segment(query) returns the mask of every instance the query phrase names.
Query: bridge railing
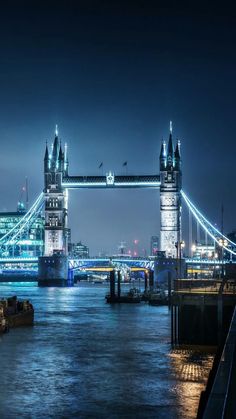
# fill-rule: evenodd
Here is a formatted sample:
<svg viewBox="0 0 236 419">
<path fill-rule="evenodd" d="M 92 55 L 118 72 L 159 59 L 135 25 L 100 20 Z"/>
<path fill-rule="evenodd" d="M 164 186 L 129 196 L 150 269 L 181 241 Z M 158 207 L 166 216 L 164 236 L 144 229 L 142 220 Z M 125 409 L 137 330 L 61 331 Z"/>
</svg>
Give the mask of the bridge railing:
<svg viewBox="0 0 236 419">
<path fill-rule="evenodd" d="M 235 308 L 223 351 L 212 387 L 206 406 L 204 413 L 201 416 L 205 419 L 236 418 L 236 400 L 235 396 L 236 382 L 236 373 L 235 375 L 236 367 L 236 308 Z"/>
<path fill-rule="evenodd" d="M 174 291 L 181 293 L 208 293 L 219 294 L 222 288 L 222 280 L 210 279 L 175 279 L 174 282 Z M 227 280 L 224 285 L 223 294 L 236 294 L 236 280 Z"/>
</svg>

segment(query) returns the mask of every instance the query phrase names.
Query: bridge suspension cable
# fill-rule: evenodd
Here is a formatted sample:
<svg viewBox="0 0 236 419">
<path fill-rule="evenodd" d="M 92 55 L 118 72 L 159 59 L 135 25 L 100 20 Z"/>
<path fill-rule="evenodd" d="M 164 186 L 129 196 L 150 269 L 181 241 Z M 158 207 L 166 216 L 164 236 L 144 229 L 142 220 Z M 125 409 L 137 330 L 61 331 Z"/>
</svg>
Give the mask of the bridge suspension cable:
<svg viewBox="0 0 236 419">
<path fill-rule="evenodd" d="M 181 194 L 187 206 L 197 221 L 202 227 L 207 234 L 221 247 L 222 247 L 228 252 L 234 255 L 236 255 L 235 251 L 228 247 L 229 243 L 232 247 L 236 248 L 236 244 L 221 232 L 213 225 L 209 222 L 206 218 L 197 208 L 188 197 L 183 190 L 181 190 Z"/>
<path fill-rule="evenodd" d="M 44 203 L 44 195 L 42 192 L 37 198 L 31 207 L 27 212 L 15 225 L 15 226 L 0 238 L 0 246 L 7 245 L 12 245 L 16 243 L 17 239 L 17 238 L 25 228 L 30 226 L 42 208 Z"/>
</svg>

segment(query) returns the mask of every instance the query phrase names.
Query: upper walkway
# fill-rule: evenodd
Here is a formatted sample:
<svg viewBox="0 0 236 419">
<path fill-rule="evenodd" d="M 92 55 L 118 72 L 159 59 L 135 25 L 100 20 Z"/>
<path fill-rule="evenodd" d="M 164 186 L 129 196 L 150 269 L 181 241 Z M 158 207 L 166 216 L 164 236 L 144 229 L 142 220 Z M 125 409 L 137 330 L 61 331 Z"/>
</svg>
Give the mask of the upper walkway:
<svg viewBox="0 0 236 419">
<path fill-rule="evenodd" d="M 105 175 L 99 176 L 68 176 L 63 178 L 62 186 L 70 189 L 87 188 L 107 188 L 111 187 L 122 188 L 160 188 L 160 175 L 116 175 L 112 172 L 110 172 Z"/>
</svg>

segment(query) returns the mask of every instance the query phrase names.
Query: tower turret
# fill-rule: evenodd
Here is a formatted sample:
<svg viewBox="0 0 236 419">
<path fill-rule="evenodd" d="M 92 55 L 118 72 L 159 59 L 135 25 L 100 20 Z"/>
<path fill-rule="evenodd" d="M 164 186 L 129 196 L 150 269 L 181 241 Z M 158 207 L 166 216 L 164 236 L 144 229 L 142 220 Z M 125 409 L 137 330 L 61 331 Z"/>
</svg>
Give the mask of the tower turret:
<svg viewBox="0 0 236 419">
<path fill-rule="evenodd" d="M 173 167 L 174 159 L 173 161 L 174 153 L 172 137 L 172 131 L 170 131 L 168 144 L 167 155 L 167 167 L 169 168 Z"/>
<path fill-rule="evenodd" d="M 60 146 L 58 160 L 58 170 L 62 172 L 64 171 L 64 156 L 62 151 L 61 144 Z"/>
<path fill-rule="evenodd" d="M 67 143 L 65 143 L 64 150 L 64 173 L 67 177 L 68 173 L 68 164 L 69 166 L 68 157 L 68 148 Z"/>
<path fill-rule="evenodd" d="M 162 140 L 161 150 L 160 153 L 160 158 L 159 156 L 160 162 L 160 170 L 165 170 L 166 166 L 166 144 L 164 140 Z"/>
<path fill-rule="evenodd" d="M 50 162 L 48 149 L 47 142 L 46 143 L 45 153 L 44 160 L 44 172 L 47 172 L 50 168 Z"/>
<path fill-rule="evenodd" d="M 174 156 L 175 164 L 175 170 L 181 170 L 181 163 L 180 146 L 180 142 L 181 141 L 177 140 Z"/>
<path fill-rule="evenodd" d="M 52 153 L 51 166 L 52 170 L 56 170 L 58 168 L 58 164 L 59 148 L 59 143 L 57 131 L 56 129 L 55 136 L 53 146 Z"/>
</svg>

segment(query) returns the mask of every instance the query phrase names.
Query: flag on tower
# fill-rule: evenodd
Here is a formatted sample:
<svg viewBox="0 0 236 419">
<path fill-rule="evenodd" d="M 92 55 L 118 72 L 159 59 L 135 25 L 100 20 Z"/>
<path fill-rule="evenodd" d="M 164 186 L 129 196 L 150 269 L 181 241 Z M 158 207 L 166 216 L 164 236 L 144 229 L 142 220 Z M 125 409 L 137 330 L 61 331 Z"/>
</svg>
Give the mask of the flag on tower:
<svg viewBox="0 0 236 419">
<path fill-rule="evenodd" d="M 103 162 L 101 162 L 99 166 L 100 169 L 103 165 Z"/>
<path fill-rule="evenodd" d="M 127 166 L 127 162 L 126 160 L 123 164 L 123 168 L 125 166 Z"/>
</svg>

